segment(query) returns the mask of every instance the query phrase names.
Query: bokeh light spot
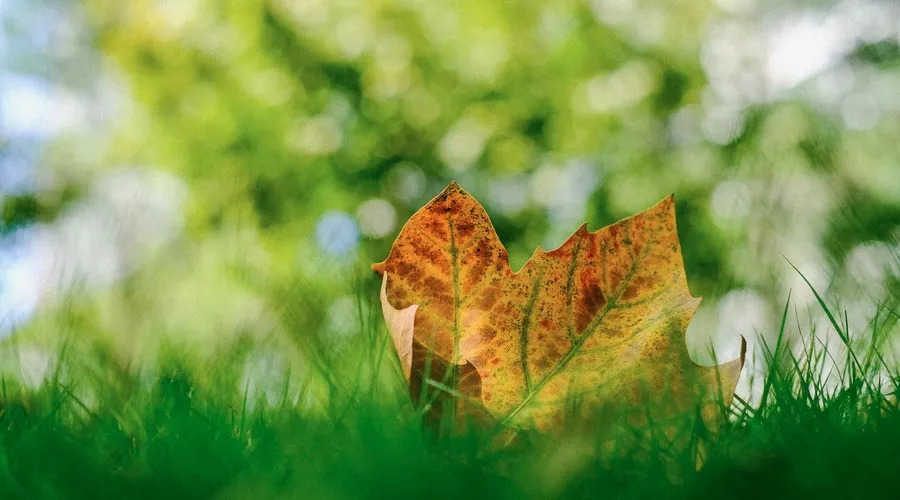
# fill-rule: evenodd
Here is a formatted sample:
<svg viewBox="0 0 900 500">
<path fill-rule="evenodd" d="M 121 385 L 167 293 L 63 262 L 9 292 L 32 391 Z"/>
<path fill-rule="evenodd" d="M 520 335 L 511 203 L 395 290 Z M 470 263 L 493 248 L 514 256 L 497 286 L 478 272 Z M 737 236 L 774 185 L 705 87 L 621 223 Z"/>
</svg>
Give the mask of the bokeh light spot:
<svg viewBox="0 0 900 500">
<path fill-rule="evenodd" d="M 387 201 L 383 199 L 369 199 L 360 204 L 356 213 L 359 221 L 361 230 L 363 234 L 369 237 L 378 238 L 384 237 L 392 233 L 396 226 L 397 219 L 394 207 Z"/>
<path fill-rule="evenodd" d="M 359 327 L 359 321 L 356 300 L 351 296 L 345 295 L 335 300 L 328 308 L 328 317 L 329 329 L 334 333 L 342 337 L 350 336 L 358 331 Z"/>
<path fill-rule="evenodd" d="M 316 224 L 315 235 L 317 246 L 327 253 L 336 256 L 346 256 L 358 247 L 359 235 L 356 223 L 349 214 L 339 211 L 329 211 L 322 215 Z"/>
<path fill-rule="evenodd" d="M 328 154 L 337 150 L 340 146 L 343 138 L 340 125 L 333 117 L 325 115 L 312 118 L 298 123 L 288 131 L 286 140 L 289 147 L 295 150 L 312 156 Z"/>
</svg>

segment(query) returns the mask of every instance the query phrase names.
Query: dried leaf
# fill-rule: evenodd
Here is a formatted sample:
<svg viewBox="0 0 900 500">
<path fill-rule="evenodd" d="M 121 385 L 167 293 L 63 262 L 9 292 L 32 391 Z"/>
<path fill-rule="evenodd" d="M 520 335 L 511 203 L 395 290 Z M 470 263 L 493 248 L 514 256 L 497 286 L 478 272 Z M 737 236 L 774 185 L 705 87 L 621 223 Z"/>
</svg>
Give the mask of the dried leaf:
<svg viewBox="0 0 900 500">
<path fill-rule="evenodd" d="M 511 271 L 507 254 L 482 206 L 457 184 L 453 183 L 412 217 L 402 229 L 386 261 L 372 267 L 383 276 L 382 304 L 404 371 L 414 388 L 423 384 L 425 357 L 442 363 L 474 367 L 460 393 L 478 400 L 491 415 L 515 426 L 546 426 L 564 413 L 566 402 L 574 396 L 591 405 L 614 401 L 640 402 L 641 393 L 651 394 L 664 406 L 681 411 L 705 390 L 720 388 L 725 403 L 730 401 L 744 358 L 715 367 L 701 367 L 690 361 L 683 334 L 700 301 L 689 294 L 675 225 L 674 200 L 671 196 L 646 211 L 591 233 L 583 226 L 560 247 L 547 253 L 539 248 L 519 272 Z"/>
</svg>

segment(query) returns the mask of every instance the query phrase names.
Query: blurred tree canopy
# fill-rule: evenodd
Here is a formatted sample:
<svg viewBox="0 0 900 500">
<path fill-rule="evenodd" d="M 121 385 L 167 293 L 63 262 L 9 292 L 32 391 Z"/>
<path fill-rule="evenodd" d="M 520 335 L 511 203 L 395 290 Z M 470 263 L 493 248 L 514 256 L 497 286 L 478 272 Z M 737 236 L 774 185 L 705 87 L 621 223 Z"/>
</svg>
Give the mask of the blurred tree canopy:
<svg viewBox="0 0 900 500">
<path fill-rule="evenodd" d="M 845 7 L 831 2 L 655 2 L 643 0 L 553 0 L 533 2 L 414 0 L 378 1 L 322 0 L 81 0 L 81 8 L 93 42 L 125 95 L 107 141 L 76 134 L 58 140 L 42 161 L 68 192 L 89 193 L 98 176 L 131 164 L 169 172 L 183 193 L 163 199 L 185 215 L 176 237 L 148 253 L 124 284 L 100 291 L 87 316 L 120 344 L 133 344 L 118 333 L 181 335 L 186 328 L 217 340 L 252 331 L 351 331 L 353 277 L 384 257 L 402 222 L 453 178 L 485 204 L 517 269 L 537 246 L 556 247 L 586 219 L 593 230 L 644 208 L 675 192 L 691 293 L 708 299 L 695 323 L 704 336 L 764 333 L 790 290 L 809 304 L 785 256 L 833 297 L 852 297 L 864 288 L 859 321 L 868 321 L 874 304 L 895 297 L 900 227 L 900 99 L 895 94 L 900 78 L 900 21 L 874 34 L 868 25 L 900 14 L 889 3 L 859 2 L 858 16 L 835 28 L 843 45 L 821 57 L 808 52 L 821 26 L 849 18 Z M 48 194 L 4 204 L 4 222 L 42 215 Z M 285 302 L 304 304 L 300 313 L 285 316 L 276 311 Z"/>
</svg>

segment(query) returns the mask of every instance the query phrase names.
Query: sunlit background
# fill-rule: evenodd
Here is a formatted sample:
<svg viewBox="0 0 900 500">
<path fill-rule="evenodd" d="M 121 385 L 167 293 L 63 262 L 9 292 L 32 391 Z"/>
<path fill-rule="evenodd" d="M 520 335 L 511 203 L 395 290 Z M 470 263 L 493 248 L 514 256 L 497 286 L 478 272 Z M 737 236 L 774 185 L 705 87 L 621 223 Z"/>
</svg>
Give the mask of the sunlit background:
<svg viewBox="0 0 900 500">
<path fill-rule="evenodd" d="M 642 0 L 547 0 L 539 2 L 412 0 L 380 1 L 318 0 L 0 0 L 0 334 L 6 338 L 5 365 L 37 383 L 52 364 L 51 349 L 62 335 L 98 336 L 129 367 L 151 358 L 162 343 L 198 351 L 250 338 L 260 345 L 249 377 L 275 377 L 291 363 L 303 365 L 283 348 L 313 337 L 337 345 L 358 330 L 358 288 L 372 289 L 366 266 L 384 258 L 403 221 L 453 179 L 485 204 L 517 270 L 537 246 L 555 248 L 585 220 L 593 230 L 647 207 L 674 192 L 691 293 L 705 299 L 687 334 L 697 361 L 713 362 L 704 348 L 711 340 L 720 359 L 737 357 L 740 334 L 758 351 L 761 338 L 775 339 L 786 299 L 791 296 L 790 331 L 838 345 L 810 290 L 790 264 L 800 269 L 865 344 L 867 325 L 899 310 L 900 254 L 900 3 L 888 0 L 721 0 L 677 2 Z M 749 371 L 740 390 L 749 391 Z"/>
</svg>

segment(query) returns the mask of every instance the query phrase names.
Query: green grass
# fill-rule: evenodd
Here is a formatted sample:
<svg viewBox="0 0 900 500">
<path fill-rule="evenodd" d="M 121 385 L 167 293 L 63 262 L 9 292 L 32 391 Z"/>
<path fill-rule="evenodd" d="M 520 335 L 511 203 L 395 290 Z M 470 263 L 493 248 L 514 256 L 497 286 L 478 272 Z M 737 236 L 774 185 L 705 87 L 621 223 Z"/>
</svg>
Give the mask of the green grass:
<svg viewBox="0 0 900 500">
<path fill-rule="evenodd" d="M 256 348 L 229 349 L 206 364 L 188 360 L 172 348 L 148 371 L 119 366 L 100 344 L 71 340 L 60 349 L 51 374 L 39 387 L 30 387 L 16 379 L 4 378 L 0 390 L 0 498 L 355 498 L 366 497 L 407 498 L 688 497 L 888 497 L 896 496 L 900 413 L 894 393 L 900 377 L 879 354 L 878 338 L 897 324 L 898 313 L 884 306 L 866 332 L 854 332 L 816 295 L 831 325 L 845 343 L 842 352 L 826 352 L 810 330 L 790 336 L 786 331 L 803 331 L 792 307 L 786 303 L 777 342 L 766 349 L 770 367 L 759 404 L 735 400 L 726 421 L 712 430 L 695 413 L 664 423 L 650 419 L 632 426 L 612 408 L 596 410 L 592 418 L 570 422 L 554 433 L 521 432 L 515 435 L 491 426 L 431 420 L 427 402 L 439 403 L 442 393 L 429 394 L 418 409 L 409 400 L 377 315 L 362 312 L 362 332 L 338 345 L 310 335 L 297 343 L 309 368 L 301 374 L 289 374 L 269 392 L 255 390 L 241 377 Z M 853 339 L 868 338 L 875 349 L 855 348 Z"/>
</svg>

